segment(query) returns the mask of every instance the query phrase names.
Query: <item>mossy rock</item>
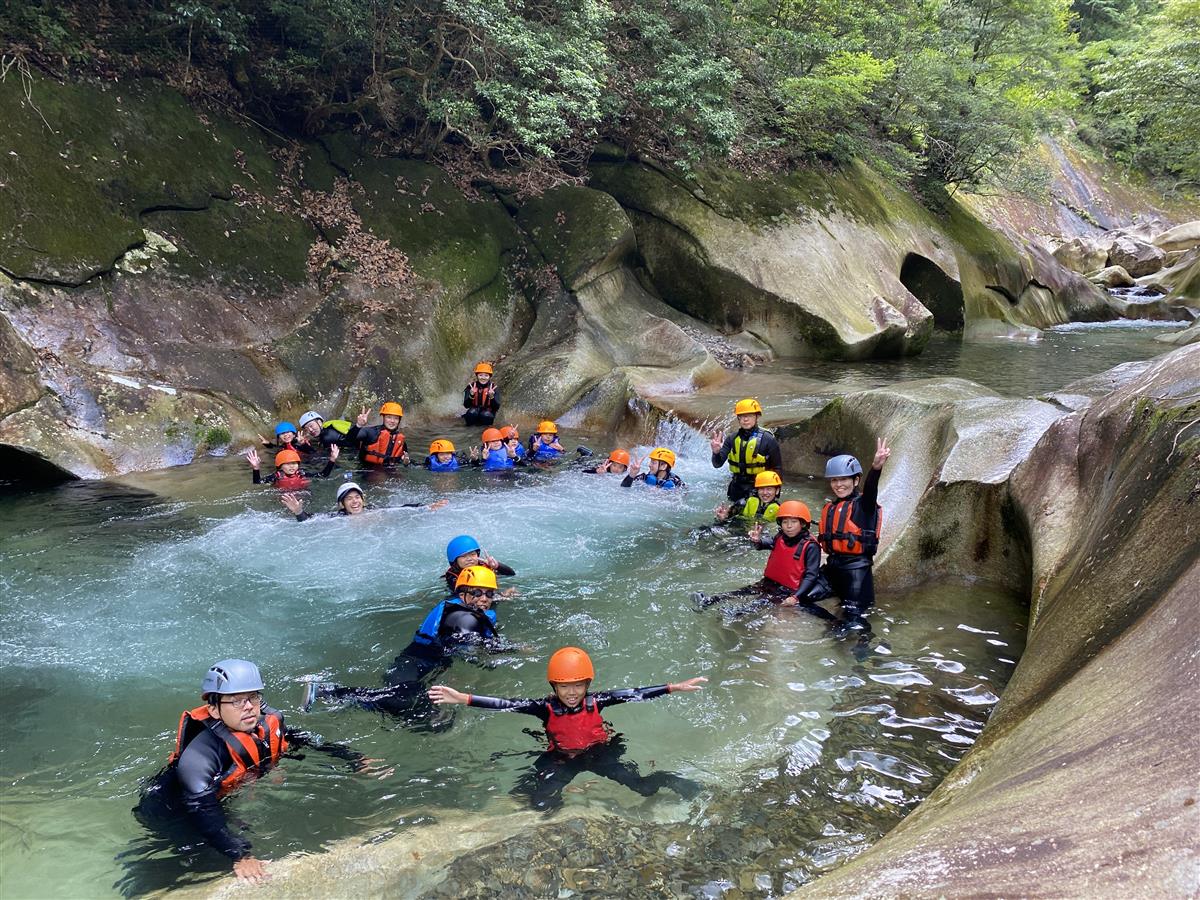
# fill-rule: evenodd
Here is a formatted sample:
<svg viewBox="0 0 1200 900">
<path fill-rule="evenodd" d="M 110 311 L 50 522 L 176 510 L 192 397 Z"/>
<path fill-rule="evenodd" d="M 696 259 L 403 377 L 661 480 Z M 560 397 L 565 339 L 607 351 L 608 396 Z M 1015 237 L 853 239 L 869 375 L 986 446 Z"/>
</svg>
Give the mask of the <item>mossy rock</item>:
<svg viewBox="0 0 1200 900">
<path fill-rule="evenodd" d="M 636 246 L 632 223 L 618 202 L 609 194 L 583 187 L 559 186 L 524 204 L 517 213 L 517 220 L 547 260 L 554 265 L 567 288 L 576 290 L 589 281 L 612 270 L 633 252 Z"/>
</svg>

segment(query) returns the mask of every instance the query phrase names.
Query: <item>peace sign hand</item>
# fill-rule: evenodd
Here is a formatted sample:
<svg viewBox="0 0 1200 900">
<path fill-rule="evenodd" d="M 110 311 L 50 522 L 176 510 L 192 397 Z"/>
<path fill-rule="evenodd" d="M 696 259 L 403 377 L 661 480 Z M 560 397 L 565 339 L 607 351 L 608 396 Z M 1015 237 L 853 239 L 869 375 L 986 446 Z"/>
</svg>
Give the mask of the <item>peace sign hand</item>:
<svg viewBox="0 0 1200 900">
<path fill-rule="evenodd" d="M 891 450 L 888 446 L 885 438 L 877 438 L 877 446 L 872 467 L 877 470 L 881 470 L 885 462 L 890 458 Z"/>
<path fill-rule="evenodd" d="M 719 453 L 722 447 L 727 433 L 723 430 L 718 431 L 714 430 L 710 435 L 710 446 L 713 453 Z"/>
<path fill-rule="evenodd" d="M 364 405 L 356 418 L 356 426 L 362 428 L 366 426 L 369 420 L 369 408 Z"/>
</svg>

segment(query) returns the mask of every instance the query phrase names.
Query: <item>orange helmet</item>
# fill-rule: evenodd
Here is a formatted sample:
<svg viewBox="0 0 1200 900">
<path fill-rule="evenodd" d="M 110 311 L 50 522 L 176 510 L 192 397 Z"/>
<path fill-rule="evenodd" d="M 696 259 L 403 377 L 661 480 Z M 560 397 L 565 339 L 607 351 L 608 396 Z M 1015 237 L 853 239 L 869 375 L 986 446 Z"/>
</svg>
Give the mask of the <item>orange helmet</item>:
<svg viewBox="0 0 1200 900">
<path fill-rule="evenodd" d="M 300 463 L 301 459 L 299 454 L 296 450 L 289 448 L 285 448 L 276 454 L 275 459 L 275 466 L 278 467 L 286 463 Z"/>
<path fill-rule="evenodd" d="M 517 427 L 512 425 L 507 425 L 500 429 L 503 440 L 515 439 L 519 439 L 520 436 Z"/>
<path fill-rule="evenodd" d="M 474 368 L 474 373 L 478 374 L 482 373 L 491 375 L 495 373 L 493 367 L 489 362 L 480 361 Z"/>
<path fill-rule="evenodd" d="M 611 462 L 622 465 L 628 466 L 631 460 L 630 455 L 625 449 L 615 449 L 609 454 L 608 459 Z"/>
<path fill-rule="evenodd" d="M 574 647 L 565 647 L 556 651 L 549 660 L 547 671 L 547 680 L 552 683 L 566 683 L 580 681 L 589 681 L 594 679 L 594 669 L 591 661 L 587 653 L 581 649 Z"/>
<path fill-rule="evenodd" d="M 492 427 L 484 430 L 482 434 L 482 442 L 487 443 L 493 441 L 503 441 L 503 434 L 499 429 Z"/>
<path fill-rule="evenodd" d="M 452 453 L 456 451 L 454 445 L 451 441 L 444 439 L 436 439 L 431 444 L 429 450 L 429 454 L 446 453 Z"/>
<path fill-rule="evenodd" d="M 392 401 L 384 403 L 380 408 L 379 413 L 382 415 L 394 415 L 402 417 L 404 413 L 403 408 L 399 403 Z"/>
<path fill-rule="evenodd" d="M 769 470 L 758 473 L 755 479 L 755 488 L 772 487 L 782 487 L 782 478 L 775 472 Z"/>
<path fill-rule="evenodd" d="M 557 425 L 552 420 L 542 420 L 537 427 L 536 432 L 542 434 L 557 434 L 558 430 Z"/>
<path fill-rule="evenodd" d="M 777 520 L 784 518 L 797 518 L 807 522 L 812 522 L 811 514 L 808 507 L 802 501 L 790 500 L 782 503 L 779 507 L 776 516 Z"/>
<path fill-rule="evenodd" d="M 497 586 L 496 574 L 492 569 L 486 566 L 477 565 L 467 567 L 457 577 L 455 585 L 456 590 L 465 587 L 472 587 L 496 590 Z"/>
<path fill-rule="evenodd" d="M 674 468 L 676 461 L 676 455 L 669 448 L 660 447 L 653 450 L 649 455 L 649 459 L 666 463 L 669 467 Z"/>
</svg>

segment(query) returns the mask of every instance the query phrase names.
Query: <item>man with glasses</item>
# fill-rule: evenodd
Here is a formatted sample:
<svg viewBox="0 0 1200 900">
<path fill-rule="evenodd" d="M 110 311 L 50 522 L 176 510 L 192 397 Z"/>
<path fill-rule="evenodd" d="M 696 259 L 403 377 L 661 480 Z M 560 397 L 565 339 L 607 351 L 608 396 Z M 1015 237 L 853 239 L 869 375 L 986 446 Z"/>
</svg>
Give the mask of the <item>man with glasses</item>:
<svg viewBox="0 0 1200 900">
<path fill-rule="evenodd" d="M 263 682 L 258 667 L 248 660 L 226 659 L 212 665 L 202 680 L 201 693 L 204 704 L 184 712 L 180 718 L 175 747 L 165 768 L 150 782 L 136 811 L 142 819 L 179 812 L 179 806 L 209 844 L 233 860 L 233 870 L 239 881 L 257 883 L 269 877 L 263 862 L 250 855 L 250 842 L 230 832 L 219 800 L 248 778 L 254 778 L 279 761 L 289 747 L 311 744 L 306 733 L 286 730 L 281 712 L 263 704 Z M 352 762 L 356 770 L 362 769 L 365 761 L 361 754 L 347 747 L 324 744 L 313 747 Z"/>
</svg>

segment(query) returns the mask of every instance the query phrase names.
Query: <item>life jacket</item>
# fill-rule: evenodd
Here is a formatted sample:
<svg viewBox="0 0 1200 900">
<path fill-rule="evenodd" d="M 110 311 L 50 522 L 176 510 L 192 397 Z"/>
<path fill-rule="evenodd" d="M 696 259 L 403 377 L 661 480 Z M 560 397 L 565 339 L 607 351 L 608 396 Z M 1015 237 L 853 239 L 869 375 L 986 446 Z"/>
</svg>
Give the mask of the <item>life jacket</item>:
<svg viewBox="0 0 1200 900">
<path fill-rule="evenodd" d="M 776 537 L 764 571 L 764 577 L 776 582 L 792 590 L 799 587 L 806 573 L 804 557 L 806 549 L 810 543 L 816 543 L 816 539 L 809 534 L 805 534 L 795 547 L 788 546 L 780 532 Z"/>
<path fill-rule="evenodd" d="M 450 461 L 446 463 L 441 463 L 437 460 L 435 455 L 431 454 L 425 459 L 425 465 L 429 470 L 437 472 L 456 471 L 459 469 L 459 464 L 456 456 L 452 456 Z"/>
<path fill-rule="evenodd" d="M 656 476 L 648 473 L 635 477 L 635 481 L 641 481 L 648 486 L 658 488 L 664 490 L 670 490 L 683 486 L 683 482 L 676 475 L 672 474 L 661 480 Z"/>
<path fill-rule="evenodd" d="M 398 431 L 394 433 L 381 427 L 377 439 L 371 444 L 363 449 L 362 456 L 362 462 L 369 465 L 382 465 L 398 461 L 404 452 L 405 446 L 405 438 L 403 433 Z"/>
<path fill-rule="evenodd" d="M 759 519 L 768 522 L 776 522 L 779 500 L 773 500 L 764 505 L 758 496 L 751 496 L 745 500 L 737 517 L 749 520 Z"/>
<path fill-rule="evenodd" d="M 496 471 L 513 468 L 515 464 L 513 458 L 509 457 L 506 449 L 502 448 L 499 449 L 486 451 L 486 455 L 483 460 L 483 471 Z"/>
<path fill-rule="evenodd" d="M 548 715 L 546 729 L 551 750 L 574 754 L 610 740 L 612 733 L 610 726 L 604 721 L 594 699 L 586 694 L 582 706 L 575 710 L 569 710 L 554 698 L 546 701 Z"/>
<path fill-rule="evenodd" d="M 490 383 L 483 386 L 479 385 L 475 380 L 468 387 L 470 403 L 471 403 L 470 409 L 483 411 L 487 412 L 496 392 L 494 384 Z"/>
<path fill-rule="evenodd" d="M 826 502 L 821 513 L 818 539 L 828 553 L 872 557 L 877 549 L 882 523 L 882 508 L 876 504 L 873 528 L 864 531 L 851 519 L 858 505 L 862 495 L 856 494 L 843 500 Z"/>
<path fill-rule="evenodd" d="M 733 439 L 732 446 L 728 459 L 730 473 L 736 476 L 753 476 L 766 470 L 767 457 L 759 452 L 758 447 L 764 434 L 761 429 L 755 428 L 747 439 L 743 439 L 740 429 Z"/>
<path fill-rule="evenodd" d="M 343 437 L 347 435 L 353 426 L 353 423 L 347 420 L 329 420 L 323 422 L 323 430 L 331 428 Z"/>
<path fill-rule="evenodd" d="M 286 475 L 281 471 L 277 471 L 274 476 L 273 485 L 277 488 L 286 491 L 294 491 L 307 489 L 311 483 L 309 478 L 305 476 L 303 472 L 299 471 L 293 475 Z"/>
<path fill-rule="evenodd" d="M 442 621 L 448 611 L 447 606 L 463 609 L 470 609 L 460 603 L 452 597 L 438 603 L 425 618 L 413 636 L 415 642 L 427 645 L 443 646 L 441 638 L 439 633 Z M 491 626 L 491 632 L 495 634 L 496 618 L 496 613 L 494 609 L 490 609 L 483 612 Z"/>
<path fill-rule="evenodd" d="M 168 760 L 168 766 L 175 765 L 190 742 L 207 728 L 226 745 L 232 761 L 230 767 L 221 775 L 218 797 L 222 797 L 234 788 L 252 771 L 262 766 L 276 764 L 288 747 L 281 716 L 276 710 L 264 708 L 262 717 L 252 733 L 231 731 L 221 720 L 212 718 L 206 705 L 182 712 L 177 731 L 176 745 Z"/>
<path fill-rule="evenodd" d="M 529 453 L 535 461 L 541 461 L 556 460 L 562 456 L 563 451 L 545 446 L 539 442 L 536 451 L 532 445 L 529 448 Z"/>
</svg>

